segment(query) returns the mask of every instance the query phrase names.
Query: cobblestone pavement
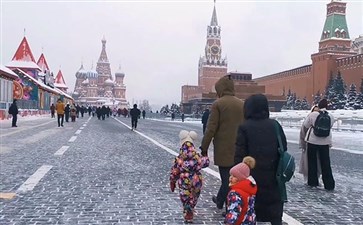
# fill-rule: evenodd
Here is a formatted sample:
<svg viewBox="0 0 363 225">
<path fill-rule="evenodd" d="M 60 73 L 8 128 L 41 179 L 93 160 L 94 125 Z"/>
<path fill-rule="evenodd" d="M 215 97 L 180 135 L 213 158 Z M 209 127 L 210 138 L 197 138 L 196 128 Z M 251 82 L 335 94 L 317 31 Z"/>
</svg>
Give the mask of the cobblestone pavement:
<svg viewBox="0 0 363 225">
<path fill-rule="evenodd" d="M 137 133 L 122 125 L 119 121 L 130 124 L 128 118 L 109 118 L 103 121 L 92 118 L 88 122 L 88 115 L 74 123 L 65 123 L 65 128 L 57 128 L 56 120 L 46 119 L 38 121 L 25 121 L 17 128 L 1 129 L 0 174 L 0 193 L 17 193 L 14 198 L 0 199 L 0 224 L 148 224 L 183 224 L 181 206 L 177 193 L 170 193 L 168 178 L 174 156 Z M 362 175 L 362 156 L 334 151 L 332 157 L 333 170 L 338 188 L 333 192 L 327 192 L 322 189 L 310 189 L 305 186 L 301 177 L 297 175 L 288 186 L 289 200 L 285 208 L 286 213 L 305 224 L 363 224 Z M 201 136 L 201 125 L 182 123 L 171 123 L 148 120 L 140 120 L 138 130 L 163 145 L 178 152 L 178 134 L 181 129 L 196 130 Z M 211 196 L 217 193 L 220 183 L 216 177 L 204 171 L 205 183 L 197 206 L 194 224 L 222 224 L 223 219 L 211 200 Z M 46 165 L 52 167 L 32 190 L 22 192 L 23 183 L 41 167 Z M 297 145 L 289 145 L 289 150 L 299 159 Z M 66 149 L 63 154 L 53 155 L 61 149 Z M 210 167 L 217 171 L 215 166 Z"/>
</svg>

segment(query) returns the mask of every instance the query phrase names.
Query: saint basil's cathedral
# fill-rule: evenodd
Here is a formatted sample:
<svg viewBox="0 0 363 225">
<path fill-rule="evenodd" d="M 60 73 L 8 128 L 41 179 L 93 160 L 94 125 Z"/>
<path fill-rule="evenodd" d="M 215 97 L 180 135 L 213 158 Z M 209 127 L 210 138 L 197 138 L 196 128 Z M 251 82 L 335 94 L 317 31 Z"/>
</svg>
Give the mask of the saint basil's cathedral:
<svg viewBox="0 0 363 225">
<path fill-rule="evenodd" d="M 76 81 L 74 91 L 72 96 L 78 104 L 99 106 L 106 105 L 116 107 L 123 108 L 127 107 L 126 94 L 126 87 L 123 82 L 125 75 L 121 70 L 121 66 L 114 74 L 115 80 L 113 78 L 109 61 L 107 56 L 106 49 L 106 39 L 104 38 L 101 40 L 102 44 L 102 50 L 95 69 L 93 69 L 93 64 L 91 70 L 86 70 L 81 63 L 80 69 L 75 73 Z"/>
</svg>

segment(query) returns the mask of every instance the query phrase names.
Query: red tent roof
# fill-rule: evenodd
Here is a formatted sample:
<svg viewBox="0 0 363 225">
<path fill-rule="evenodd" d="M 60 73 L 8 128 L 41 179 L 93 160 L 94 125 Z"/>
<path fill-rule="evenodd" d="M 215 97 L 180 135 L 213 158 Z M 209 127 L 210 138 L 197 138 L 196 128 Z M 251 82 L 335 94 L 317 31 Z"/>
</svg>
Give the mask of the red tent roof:
<svg viewBox="0 0 363 225">
<path fill-rule="evenodd" d="M 63 87 L 67 87 L 62 73 L 60 69 L 58 72 L 58 73 L 55 78 L 55 82 L 54 82 L 56 86 Z"/>
<path fill-rule="evenodd" d="M 27 40 L 26 37 L 24 37 L 19 46 L 12 60 L 13 61 L 31 61 L 35 63 L 35 59 L 34 58 Z"/>
<path fill-rule="evenodd" d="M 37 64 L 43 71 L 44 73 L 44 69 L 45 70 L 49 71 L 50 70 L 46 60 L 44 54 L 42 53 L 38 60 Z"/>
</svg>

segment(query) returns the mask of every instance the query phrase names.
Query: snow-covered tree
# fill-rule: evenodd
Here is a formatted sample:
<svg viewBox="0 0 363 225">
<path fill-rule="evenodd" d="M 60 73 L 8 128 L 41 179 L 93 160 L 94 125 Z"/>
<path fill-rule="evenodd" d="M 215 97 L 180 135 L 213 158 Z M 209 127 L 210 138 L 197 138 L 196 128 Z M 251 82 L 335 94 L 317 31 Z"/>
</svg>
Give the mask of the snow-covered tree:
<svg viewBox="0 0 363 225">
<path fill-rule="evenodd" d="M 286 107 L 287 109 L 291 109 L 291 110 L 295 109 L 296 93 L 292 93 L 290 89 L 289 89 L 287 98 Z"/>
<path fill-rule="evenodd" d="M 291 100 L 292 92 L 291 94 L 291 90 L 289 87 L 288 92 L 286 96 L 286 106 L 285 104 L 283 108 L 286 109 L 291 109 L 292 104 Z"/>
<path fill-rule="evenodd" d="M 306 97 L 304 97 L 301 103 L 301 109 L 304 110 L 309 110 L 310 108 L 310 106 L 307 101 Z"/>
<path fill-rule="evenodd" d="M 160 109 L 160 113 L 163 114 L 168 114 L 170 112 L 169 105 L 168 104 L 164 106 Z"/>
<path fill-rule="evenodd" d="M 302 110 L 302 103 L 300 99 L 298 98 L 297 98 L 294 103 L 294 108 L 292 109 L 297 110 Z"/>
<path fill-rule="evenodd" d="M 334 92 L 335 80 L 332 72 L 330 75 L 330 80 L 329 78 L 328 84 L 325 91 L 325 96 L 324 96 L 329 102 L 334 97 L 335 93 L 334 94 L 335 90 Z M 319 100 L 316 104 L 321 100 L 319 98 Z"/>
<path fill-rule="evenodd" d="M 361 83 L 359 90 L 359 94 L 358 92 L 357 94 L 356 102 L 358 106 L 358 109 L 363 109 L 363 80 L 362 78 Z"/>
<path fill-rule="evenodd" d="M 315 95 L 313 100 L 313 104 L 315 105 L 318 104 L 321 99 L 321 94 L 319 89 L 318 91 Z"/>
<path fill-rule="evenodd" d="M 180 106 L 174 103 L 173 102 L 170 108 L 170 111 L 175 113 L 176 114 L 180 114 Z"/>
<path fill-rule="evenodd" d="M 296 108 L 295 103 L 297 99 L 296 94 L 297 93 L 293 93 L 291 98 L 292 104 L 292 109 L 295 109 Z"/>
<path fill-rule="evenodd" d="M 289 93 L 286 94 L 288 95 L 284 95 L 287 93 L 282 94 L 285 96 L 286 96 L 286 102 L 285 103 L 282 107 L 282 109 L 288 109 L 287 104 L 288 99 L 289 95 Z M 286 89 L 283 88 L 284 93 L 285 91 L 284 90 Z M 289 90 L 290 92 L 290 89 Z"/>
<path fill-rule="evenodd" d="M 359 109 L 360 107 L 360 103 L 357 104 L 356 100 L 357 96 L 357 93 L 355 84 L 351 84 L 350 87 L 350 89 L 347 94 L 347 98 L 345 106 L 345 109 L 351 110 L 354 109 Z"/>
<path fill-rule="evenodd" d="M 140 109 L 143 110 L 147 111 L 145 112 L 149 112 L 153 109 L 150 107 L 149 101 L 147 100 L 143 100 L 140 105 Z"/>
<path fill-rule="evenodd" d="M 339 71 L 336 78 L 334 79 L 333 92 L 333 97 L 330 99 L 329 99 L 331 103 L 331 107 L 334 109 L 344 109 L 344 108 L 346 101 L 346 94 L 345 96 L 346 90 L 346 86 L 342 77 L 340 71 Z"/>
</svg>

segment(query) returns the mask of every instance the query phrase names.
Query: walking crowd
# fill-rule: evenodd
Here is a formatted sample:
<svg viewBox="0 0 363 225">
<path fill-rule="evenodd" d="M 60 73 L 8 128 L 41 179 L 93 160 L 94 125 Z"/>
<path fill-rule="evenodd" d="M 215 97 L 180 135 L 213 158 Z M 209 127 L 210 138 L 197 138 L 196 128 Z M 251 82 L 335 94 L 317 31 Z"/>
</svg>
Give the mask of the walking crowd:
<svg viewBox="0 0 363 225">
<path fill-rule="evenodd" d="M 243 101 L 234 96 L 234 85 L 230 77 L 226 76 L 221 78 L 215 85 L 218 98 L 212 105 L 210 110 L 205 110 L 202 120 L 203 126 L 203 136 L 200 147 L 201 153 L 197 152 L 195 142 L 197 136 L 195 132 L 182 130 L 179 135 L 181 147 L 170 173 L 170 188 L 173 193 L 177 184 L 179 188 L 179 195 L 183 208 L 184 223 L 192 223 L 197 202 L 202 190 L 203 181 L 201 169 L 209 166 L 208 149 L 212 141 L 214 146 L 214 164 L 218 167 L 221 180 L 221 184 L 218 192 L 212 199 L 218 209 L 222 210 L 225 225 L 242 225 L 256 224 L 256 222 L 268 222 L 272 225 L 281 225 L 284 205 L 287 201 L 286 182 L 291 178 L 295 168 L 294 159 L 287 152 L 287 143 L 284 131 L 278 121 L 269 118 L 269 108 L 266 96 L 258 94 L 253 95 Z M 332 135 L 330 131 L 335 119 L 326 110 L 328 102 L 324 98 L 312 110 L 303 123 L 300 134 L 300 147 L 302 151 L 299 172 L 304 174 L 308 186 L 314 188 L 320 185 L 319 178 L 321 173 L 325 189 L 329 191 L 334 190 L 335 184 L 330 163 L 329 151 L 332 144 Z M 285 157 L 290 157 L 287 162 Z"/>
<path fill-rule="evenodd" d="M 196 132 L 183 130 L 179 132 L 180 146 L 179 154 L 176 158 L 170 172 L 170 189 L 173 193 L 178 185 L 179 195 L 183 208 L 183 215 L 185 223 L 192 223 L 195 215 L 194 211 L 201 193 L 203 184 L 202 169 L 208 167 L 210 163 L 208 152 L 209 146 L 213 141 L 214 163 L 218 167 L 221 183 L 218 192 L 212 199 L 224 218 L 224 225 L 251 225 L 257 222 L 269 222 L 273 225 L 281 225 L 284 205 L 287 200 L 286 188 L 285 183 L 292 177 L 295 167 L 292 155 L 287 163 L 284 157 L 288 157 L 286 136 L 282 127 L 278 121 L 269 118 L 269 109 L 267 97 L 262 94 L 255 94 L 243 101 L 234 95 L 234 83 L 228 75 L 218 80 L 215 86 L 218 98 L 211 106 L 210 110 L 206 109 L 202 117 L 203 135 L 199 153 L 195 143 L 197 136 Z M 302 155 L 299 166 L 299 173 L 303 174 L 307 186 L 313 188 L 320 186 L 319 179 L 321 175 L 324 187 L 328 191 L 332 191 L 336 188 L 332 172 L 330 158 L 330 149 L 332 145 L 332 135 L 331 128 L 334 123 L 334 118 L 327 110 L 328 103 L 326 99 L 321 99 L 318 105 L 313 106 L 301 127 L 299 145 Z M 51 105 L 50 109 L 52 118 L 57 114 L 58 127 L 64 127 L 64 119 L 68 123 L 70 117 L 72 122 L 86 113 L 90 116 L 103 120 L 107 117 L 120 115 L 131 117 L 131 130 L 135 130 L 139 119 L 146 116 L 146 111 L 140 111 L 135 103 L 132 109 L 111 109 L 105 106 L 99 107 L 81 106 L 70 103 L 65 104 L 62 99 L 58 99 L 57 103 Z M 8 112 L 13 116 L 12 126 L 16 128 L 18 109 L 15 99 Z"/>
</svg>

